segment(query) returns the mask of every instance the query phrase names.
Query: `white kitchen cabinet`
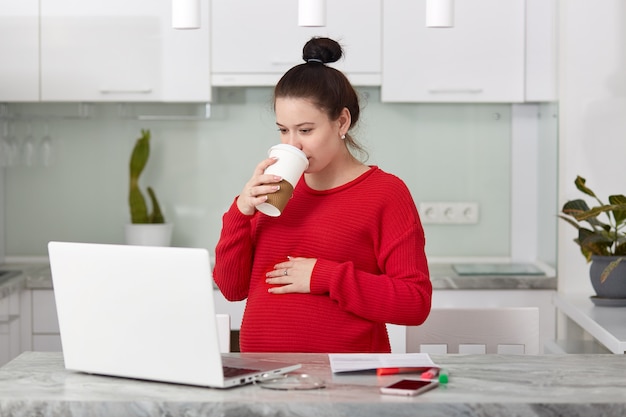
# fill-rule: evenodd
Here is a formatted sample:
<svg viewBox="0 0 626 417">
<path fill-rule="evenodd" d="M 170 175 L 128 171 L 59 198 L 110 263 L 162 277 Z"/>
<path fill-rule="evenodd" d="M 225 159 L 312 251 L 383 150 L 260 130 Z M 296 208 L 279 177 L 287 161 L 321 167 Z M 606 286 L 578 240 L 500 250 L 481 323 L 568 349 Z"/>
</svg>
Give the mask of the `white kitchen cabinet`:
<svg viewBox="0 0 626 417">
<path fill-rule="evenodd" d="M 0 102 L 19 102 L 38 101 L 39 95 L 39 0 L 0 0 Z"/>
<path fill-rule="evenodd" d="M 222 293 L 218 289 L 214 289 L 214 294 L 215 310 L 216 314 L 228 314 L 230 317 L 231 329 L 236 331 L 240 330 L 246 303 L 246 300 L 241 301 L 233 302 L 226 300 Z"/>
<path fill-rule="evenodd" d="M 201 0 L 202 16 L 202 28 L 198 30 L 176 30 L 171 28 L 171 0 L 101 0 L 87 1 L 63 0 L 41 0 L 41 101 L 92 101 L 139 102 L 143 101 L 194 102 L 207 102 L 211 99 L 209 53 L 209 0 Z"/>
<path fill-rule="evenodd" d="M 556 337 L 556 309 L 552 301 L 556 292 L 552 290 L 433 290 L 432 308 L 488 308 L 511 307 L 537 307 L 539 311 L 539 322 L 540 354 L 547 345 L 553 345 Z M 393 353 L 404 353 L 406 349 L 406 326 L 387 325 Z"/>
<path fill-rule="evenodd" d="M 526 52 L 525 75 L 525 102 L 553 102 L 558 100 L 557 89 L 557 63 L 558 59 L 557 40 L 558 0 L 526 0 Z"/>
<path fill-rule="evenodd" d="M 21 298 L 21 307 L 20 311 L 21 327 L 21 351 L 31 350 L 36 351 L 61 351 L 61 340 L 55 301 L 54 297 L 54 293 L 52 289 L 33 289 L 23 291 Z"/>
<path fill-rule="evenodd" d="M 0 298 L 0 367 L 21 353 L 20 346 L 20 327 L 19 304 L 19 293 L 15 292 Z"/>
<path fill-rule="evenodd" d="M 526 290 L 517 289 L 513 290 L 437 290 L 433 292 L 432 308 L 485 308 L 508 307 L 537 307 L 539 311 L 540 352 L 543 351 L 543 346 L 548 342 L 554 341 L 556 336 L 556 309 L 553 303 L 553 297 L 557 291 L 551 290 Z"/>
<path fill-rule="evenodd" d="M 302 63 L 302 49 L 307 40 L 314 36 L 330 37 L 338 41 L 345 48 L 345 57 L 332 66 L 345 72 L 353 83 L 359 85 L 380 85 L 381 57 L 381 0 L 344 0 L 327 2 L 327 27 L 298 27 L 298 0 L 212 0 L 211 23 L 212 84 L 216 86 L 274 85 L 287 70 L 297 64 Z"/>
<path fill-rule="evenodd" d="M 383 0 L 383 65 L 381 99 L 388 102 L 524 102 L 525 42 L 525 0 L 479 0 L 455 2 L 455 26 L 451 28 L 426 28 L 425 23 L 426 0 L 405 1 L 401 0 Z"/>
</svg>

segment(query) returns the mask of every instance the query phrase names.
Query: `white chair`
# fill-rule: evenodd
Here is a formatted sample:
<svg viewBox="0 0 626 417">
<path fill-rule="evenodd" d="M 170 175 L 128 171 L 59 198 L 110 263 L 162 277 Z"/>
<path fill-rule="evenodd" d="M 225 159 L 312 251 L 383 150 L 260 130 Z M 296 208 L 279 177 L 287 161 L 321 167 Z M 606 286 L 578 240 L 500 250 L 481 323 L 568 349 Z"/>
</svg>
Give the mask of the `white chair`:
<svg viewBox="0 0 626 417">
<path fill-rule="evenodd" d="M 535 307 L 516 307 L 514 308 L 440 308 L 432 309 L 425 323 L 419 326 L 407 326 L 406 343 L 406 352 L 422 352 L 434 354 L 461 353 L 482 354 L 487 353 L 510 354 L 539 354 L 539 310 Z"/>
<path fill-rule="evenodd" d="M 226 353 L 230 352 L 230 314 L 216 314 L 217 331 L 218 335 L 219 344 L 221 353 Z"/>
</svg>

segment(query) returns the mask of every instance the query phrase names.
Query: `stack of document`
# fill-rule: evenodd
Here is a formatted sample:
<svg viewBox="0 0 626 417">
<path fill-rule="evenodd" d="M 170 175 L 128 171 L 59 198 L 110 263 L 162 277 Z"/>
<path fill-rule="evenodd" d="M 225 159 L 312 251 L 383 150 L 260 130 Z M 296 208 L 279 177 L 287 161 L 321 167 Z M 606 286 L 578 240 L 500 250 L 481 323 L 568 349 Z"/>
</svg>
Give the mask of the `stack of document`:
<svg viewBox="0 0 626 417">
<path fill-rule="evenodd" d="M 386 368 L 415 368 L 416 371 L 421 369 L 425 370 L 438 367 L 431 359 L 427 353 L 391 354 L 329 354 L 329 358 L 331 369 L 333 373 L 350 372 L 372 370 L 376 370 Z"/>
</svg>

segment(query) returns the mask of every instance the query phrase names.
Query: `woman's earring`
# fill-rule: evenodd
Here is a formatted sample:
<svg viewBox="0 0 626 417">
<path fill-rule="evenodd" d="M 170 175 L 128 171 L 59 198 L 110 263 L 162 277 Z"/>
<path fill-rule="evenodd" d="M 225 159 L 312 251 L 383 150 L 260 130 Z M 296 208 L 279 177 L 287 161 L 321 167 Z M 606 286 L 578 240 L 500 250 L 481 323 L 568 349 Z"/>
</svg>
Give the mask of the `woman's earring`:
<svg viewBox="0 0 626 417">
<path fill-rule="evenodd" d="M 344 140 L 346 139 L 346 135 L 344 133 L 342 136 L 341 134 L 341 139 Z"/>
</svg>

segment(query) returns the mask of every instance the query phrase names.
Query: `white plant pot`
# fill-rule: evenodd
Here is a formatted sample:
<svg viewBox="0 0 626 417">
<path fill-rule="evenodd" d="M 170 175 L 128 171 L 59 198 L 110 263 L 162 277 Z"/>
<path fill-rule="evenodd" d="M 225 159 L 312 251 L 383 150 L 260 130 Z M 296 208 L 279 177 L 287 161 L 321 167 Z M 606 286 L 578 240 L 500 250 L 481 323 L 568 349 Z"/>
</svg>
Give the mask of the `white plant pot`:
<svg viewBox="0 0 626 417">
<path fill-rule="evenodd" d="M 162 224 L 126 224 L 125 230 L 126 244 L 131 245 L 154 246 L 170 246 L 174 224 L 168 223 Z"/>
</svg>

